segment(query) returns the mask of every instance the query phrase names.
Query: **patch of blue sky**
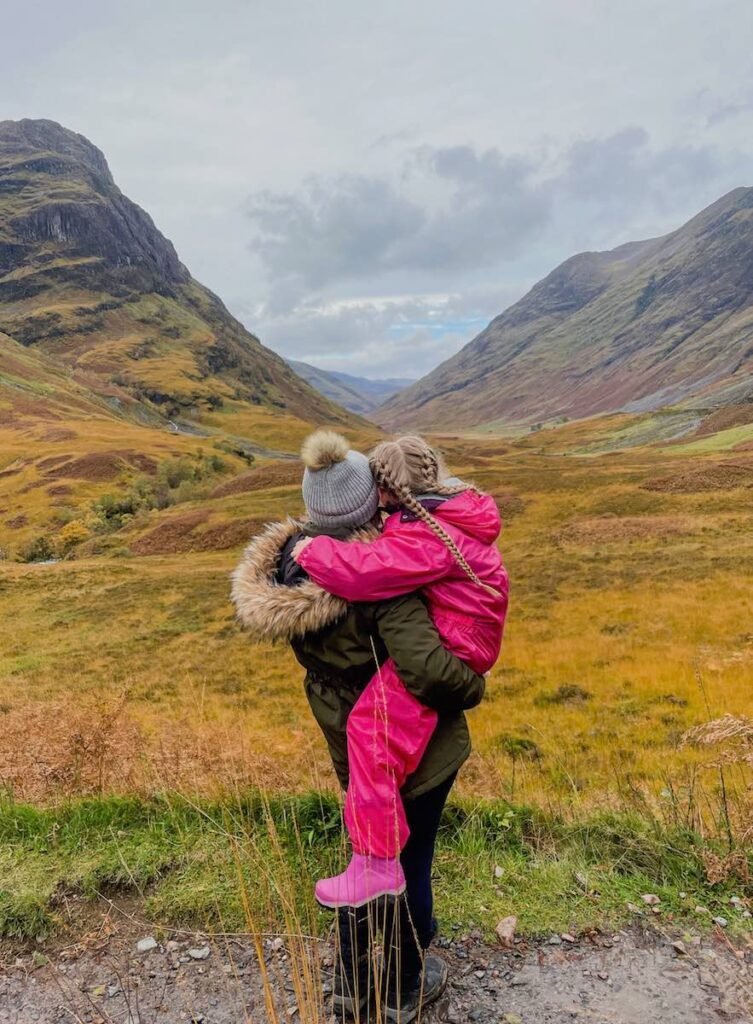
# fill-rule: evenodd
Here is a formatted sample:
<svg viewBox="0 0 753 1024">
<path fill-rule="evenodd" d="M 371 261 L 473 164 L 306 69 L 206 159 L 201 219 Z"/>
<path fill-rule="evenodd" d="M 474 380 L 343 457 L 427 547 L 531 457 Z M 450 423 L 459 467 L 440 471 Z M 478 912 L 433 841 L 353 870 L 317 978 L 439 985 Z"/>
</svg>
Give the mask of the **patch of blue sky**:
<svg viewBox="0 0 753 1024">
<path fill-rule="evenodd" d="M 483 316 L 457 319 L 396 321 L 388 326 L 388 333 L 397 334 L 422 330 L 437 334 L 458 333 L 464 333 L 478 329 L 479 325 L 486 325 L 491 317 Z"/>
</svg>

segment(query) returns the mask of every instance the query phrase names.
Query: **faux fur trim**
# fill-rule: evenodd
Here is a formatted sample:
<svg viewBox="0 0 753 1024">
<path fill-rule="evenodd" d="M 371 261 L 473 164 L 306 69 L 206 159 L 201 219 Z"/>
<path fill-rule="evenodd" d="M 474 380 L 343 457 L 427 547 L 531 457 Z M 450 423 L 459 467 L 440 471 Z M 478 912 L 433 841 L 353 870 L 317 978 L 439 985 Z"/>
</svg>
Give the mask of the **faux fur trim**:
<svg viewBox="0 0 753 1024">
<path fill-rule="evenodd" d="M 232 583 L 231 596 L 239 620 L 256 638 L 270 640 L 299 638 L 310 632 L 316 632 L 342 618 L 347 610 L 347 602 L 329 593 L 309 579 L 297 586 L 279 585 L 275 579 L 281 549 L 291 536 L 301 531 L 301 524 L 292 519 L 268 525 L 263 532 L 251 540 L 231 577 Z M 378 535 L 376 530 L 368 528 L 357 532 L 352 538 L 364 541 L 371 540 Z"/>
</svg>

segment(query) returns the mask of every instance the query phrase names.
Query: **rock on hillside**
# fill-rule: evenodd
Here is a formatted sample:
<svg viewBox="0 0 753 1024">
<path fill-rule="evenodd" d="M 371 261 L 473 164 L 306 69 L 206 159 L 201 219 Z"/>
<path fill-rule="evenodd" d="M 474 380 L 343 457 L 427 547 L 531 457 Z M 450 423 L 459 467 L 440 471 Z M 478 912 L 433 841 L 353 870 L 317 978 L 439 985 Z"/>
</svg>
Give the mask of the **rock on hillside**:
<svg viewBox="0 0 753 1024">
<path fill-rule="evenodd" d="M 624 245 L 610 252 L 580 254 L 566 261 L 499 317 L 456 355 L 384 405 L 373 418 L 388 428 L 466 428 L 486 424 L 526 424 L 620 410 L 641 411 L 682 403 L 708 408 L 753 401 L 753 189 L 740 188 L 726 195 L 675 232 L 661 238 Z"/>
<path fill-rule="evenodd" d="M 242 403 L 289 410 L 301 419 L 345 423 L 353 418 L 301 380 L 282 359 L 267 349 L 234 318 L 217 297 L 193 279 L 168 240 L 158 230 L 149 216 L 118 190 L 102 153 L 85 138 L 48 120 L 0 121 L 0 330 L 24 346 L 66 365 L 78 381 L 126 409 L 131 402 L 158 416 L 200 415 Z"/>
</svg>

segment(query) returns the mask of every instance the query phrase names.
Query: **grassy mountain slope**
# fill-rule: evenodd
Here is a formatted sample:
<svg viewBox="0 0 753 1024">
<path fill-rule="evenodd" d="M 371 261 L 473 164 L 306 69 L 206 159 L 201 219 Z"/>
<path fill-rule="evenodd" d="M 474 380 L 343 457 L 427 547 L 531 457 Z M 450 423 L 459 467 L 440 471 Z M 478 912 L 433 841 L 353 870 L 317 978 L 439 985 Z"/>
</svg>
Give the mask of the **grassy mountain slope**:
<svg viewBox="0 0 753 1024">
<path fill-rule="evenodd" d="M 403 378 L 373 379 L 359 377 L 335 371 L 326 371 L 304 362 L 289 360 L 289 364 L 297 374 L 308 382 L 321 393 L 345 408 L 360 415 L 366 415 L 389 399 L 400 391 L 414 383 L 412 379 Z"/>
<path fill-rule="evenodd" d="M 745 403 L 753 397 L 753 188 L 730 192 L 678 230 L 662 238 L 624 245 L 611 252 L 580 254 L 566 261 L 499 317 L 459 353 L 385 405 L 374 418 L 387 427 L 458 428 L 489 424 L 524 424 L 624 410 L 644 411 L 688 401 L 703 408 Z"/>
<path fill-rule="evenodd" d="M 84 138 L 49 121 L 0 122 L 0 559 L 66 553 L 74 540 L 93 553 L 122 547 L 121 530 L 128 525 L 132 538 L 153 531 L 161 520 L 192 503 L 194 520 L 172 527 L 172 549 L 221 548 L 242 542 L 258 525 L 258 518 L 242 507 L 236 519 L 209 496 L 226 478 L 247 472 L 255 457 L 276 459 L 296 452 L 313 424 L 328 423 L 347 430 L 354 443 L 374 435 L 374 428 L 315 391 L 232 317 L 218 298 L 194 280 L 149 217 L 116 188 L 103 155 Z"/>
<path fill-rule="evenodd" d="M 84 385 L 75 381 L 64 368 L 45 358 L 32 349 L 28 349 L 7 335 L 0 332 L 0 426 L 20 426 L 39 419 L 48 420 L 75 414 L 111 418 L 115 415 L 103 399 L 96 395 Z"/>
<path fill-rule="evenodd" d="M 25 346 L 51 356 L 72 369 L 75 379 L 125 408 L 138 403 L 144 416 L 201 418 L 204 413 L 221 409 L 231 412 L 240 403 L 292 411 L 303 420 L 348 423 L 348 415 L 297 377 L 282 359 L 267 349 L 232 316 L 217 297 L 193 279 L 149 216 L 118 190 L 101 152 L 84 138 L 50 121 L 0 122 L 0 330 Z"/>
</svg>

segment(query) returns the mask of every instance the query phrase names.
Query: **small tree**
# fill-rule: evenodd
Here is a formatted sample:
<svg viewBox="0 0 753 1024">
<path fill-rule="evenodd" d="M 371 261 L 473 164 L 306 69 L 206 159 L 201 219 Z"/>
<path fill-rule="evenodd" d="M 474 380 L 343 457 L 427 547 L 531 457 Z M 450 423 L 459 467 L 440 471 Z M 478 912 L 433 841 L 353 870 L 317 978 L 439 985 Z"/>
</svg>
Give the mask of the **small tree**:
<svg viewBox="0 0 753 1024">
<path fill-rule="evenodd" d="M 58 552 L 62 555 L 66 555 L 77 545 L 89 537 L 90 532 L 86 525 L 80 520 L 73 520 L 63 526 L 57 535 L 57 544 Z"/>
</svg>

